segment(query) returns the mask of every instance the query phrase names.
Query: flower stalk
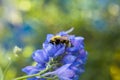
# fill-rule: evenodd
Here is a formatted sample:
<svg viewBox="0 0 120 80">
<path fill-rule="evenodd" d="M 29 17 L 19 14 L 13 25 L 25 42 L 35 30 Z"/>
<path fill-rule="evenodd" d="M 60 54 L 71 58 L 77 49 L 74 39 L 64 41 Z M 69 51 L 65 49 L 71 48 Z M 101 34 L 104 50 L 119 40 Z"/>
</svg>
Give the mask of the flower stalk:
<svg viewBox="0 0 120 80">
<path fill-rule="evenodd" d="M 39 76 L 41 75 L 49 70 L 49 68 L 46 68 L 46 69 L 36 74 L 29 75 L 16 78 L 17 79 L 12 79 L 15 80 L 20 80 L 29 78 L 33 77 L 38 76 L 41 78 L 44 78 L 44 76 Z"/>
</svg>

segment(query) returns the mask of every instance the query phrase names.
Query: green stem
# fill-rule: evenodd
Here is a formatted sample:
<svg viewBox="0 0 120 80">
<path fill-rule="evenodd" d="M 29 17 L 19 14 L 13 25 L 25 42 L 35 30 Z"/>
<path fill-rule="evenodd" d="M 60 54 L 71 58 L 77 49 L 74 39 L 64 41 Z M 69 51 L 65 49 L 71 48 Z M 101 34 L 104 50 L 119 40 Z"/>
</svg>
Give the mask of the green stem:
<svg viewBox="0 0 120 80">
<path fill-rule="evenodd" d="M 4 75 L 4 80 L 6 77 L 5 76 L 11 65 L 12 61 L 10 59 L 10 61 L 7 65 L 3 73 Z"/>
<path fill-rule="evenodd" d="M 11 64 L 11 60 L 7 65 L 3 73 L 4 73 L 5 76 Z"/>
<path fill-rule="evenodd" d="M 28 78 L 36 76 L 38 76 L 38 74 L 32 74 L 34 75 L 30 75 L 19 77 L 15 79 L 12 80 L 19 80 Z"/>
<path fill-rule="evenodd" d="M 4 77 L 3 72 L 0 66 L 0 80 L 4 80 Z"/>
<path fill-rule="evenodd" d="M 39 76 L 42 74 L 48 71 L 49 69 L 50 68 L 46 68 L 46 69 L 36 74 L 30 75 L 19 77 L 15 79 L 12 80 L 20 80 L 33 77 L 38 76 L 42 77 L 44 76 Z"/>
</svg>

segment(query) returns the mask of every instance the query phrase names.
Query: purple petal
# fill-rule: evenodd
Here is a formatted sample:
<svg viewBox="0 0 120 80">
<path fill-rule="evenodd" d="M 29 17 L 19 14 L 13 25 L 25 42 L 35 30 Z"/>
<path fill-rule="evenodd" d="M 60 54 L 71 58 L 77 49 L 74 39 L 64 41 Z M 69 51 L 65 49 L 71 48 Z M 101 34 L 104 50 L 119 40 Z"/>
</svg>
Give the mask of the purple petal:
<svg viewBox="0 0 120 80">
<path fill-rule="evenodd" d="M 78 51 L 78 48 L 74 47 L 71 47 L 66 49 L 68 51 L 66 52 L 70 52 L 74 53 Z"/>
<path fill-rule="evenodd" d="M 49 59 L 48 55 L 45 53 L 46 52 L 42 50 L 38 50 L 34 52 L 32 56 L 35 61 L 42 64 L 46 63 Z"/>
<path fill-rule="evenodd" d="M 60 44 L 61 45 L 55 45 L 49 44 L 45 49 L 44 47 L 45 52 L 51 57 L 57 56 L 63 53 L 64 53 L 65 49 L 65 46 Z"/>
<path fill-rule="evenodd" d="M 83 43 L 84 39 L 83 37 L 75 37 L 75 41 L 73 43 L 74 46 L 80 49 L 83 48 L 84 48 L 84 41 Z"/>
<path fill-rule="evenodd" d="M 82 57 L 86 57 L 88 53 L 83 49 L 82 48 L 79 52 L 81 56 Z"/>
<path fill-rule="evenodd" d="M 39 70 L 32 66 L 28 66 L 24 68 L 23 67 L 22 71 L 30 75 L 30 74 L 34 74 L 39 72 Z"/>
<path fill-rule="evenodd" d="M 35 67 L 40 70 L 42 70 L 46 68 L 46 65 L 44 64 L 37 64 Z"/>
<path fill-rule="evenodd" d="M 54 74 L 57 75 L 60 79 L 61 80 L 71 80 L 72 76 L 73 78 L 75 74 L 74 71 L 73 71 L 68 68 L 71 64 L 67 64 L 65 65 L 64 65 L 56 70 L 55 72 L 54 70 Z"/>
<path fill-rule="evenodd" d="M 70 41 L 72 42 L 70 43 L 74 46 L 72 47 L 67 48 L 67 51 L 70 52 L 74 53 L 79 51 L 80 49 L 84 48 L 84 41 L 83 43 L 84 39 L 83 37 L 75 37 L 73 36 Z"/>
<path fill-rule="evenodd" d="M 76 57 L 72 55 L 66 55 L 63 59 L 63 63 L 66 64 L 67 64 L 71 63 L 75 61 Z"/>
<path fill-rule="evenodd" d="M 44 49 L 47 54 L 51 57 L 55 56 L 54 55 L 57 50 L 57 49 L 54 45 L 50 44 Z"/>
<path fill-rule="evenodd" d="M 44 42 L 42 46 L 43 46 L 43 49 L 45 49 L 50 45 L 48 43 Z"/>
<path fill-rule="evenodd" d="M 65 46 L 61 47 L 63 48 L 58 49 L 58 50 L 55 54 L 55 56 L 57 56 L 64 53 L 65 51 Z"/>
<path fill-rule="evenodd" d="M 50 39 L 55 35 L 51 34 L 48 34 L 47 36 L 47 40 L 46 38 L 47 42 L 50 42 Z"/>
</svg>

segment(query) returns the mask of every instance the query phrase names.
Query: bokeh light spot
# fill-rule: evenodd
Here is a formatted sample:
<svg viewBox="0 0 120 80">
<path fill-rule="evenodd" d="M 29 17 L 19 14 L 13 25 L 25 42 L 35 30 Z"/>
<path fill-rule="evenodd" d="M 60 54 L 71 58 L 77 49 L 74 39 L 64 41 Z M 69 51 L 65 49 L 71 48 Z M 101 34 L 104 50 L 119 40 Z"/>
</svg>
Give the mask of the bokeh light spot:
<svg viewBox="0 0 120 80">
<path fill-rule="evenodd" d="M 109 13 L 113 16 L 118 16 L 119 14 L 119 5 L 115 4 L 110 4 L 108 8 Z"/>
<path fill-rule="evenodd" d="M 19 9 L 23 11 L 29 11 L 31 8 L 31 2 L 28 0 L 22 0 L 19 5 Z"/>
</svg>

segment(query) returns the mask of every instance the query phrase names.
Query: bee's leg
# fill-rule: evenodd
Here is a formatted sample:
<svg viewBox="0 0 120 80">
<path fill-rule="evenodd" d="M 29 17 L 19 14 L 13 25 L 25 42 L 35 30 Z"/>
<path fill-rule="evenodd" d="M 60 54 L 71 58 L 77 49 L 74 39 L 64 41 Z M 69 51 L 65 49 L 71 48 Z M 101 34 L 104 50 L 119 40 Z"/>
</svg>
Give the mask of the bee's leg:
<svg viewBox="0 0 120 80">
<path fill-rule="evenodd" d="M 51 43 L 53 45 L 56 43 L 53 41 L 48 42 Z"/>
</svg>

